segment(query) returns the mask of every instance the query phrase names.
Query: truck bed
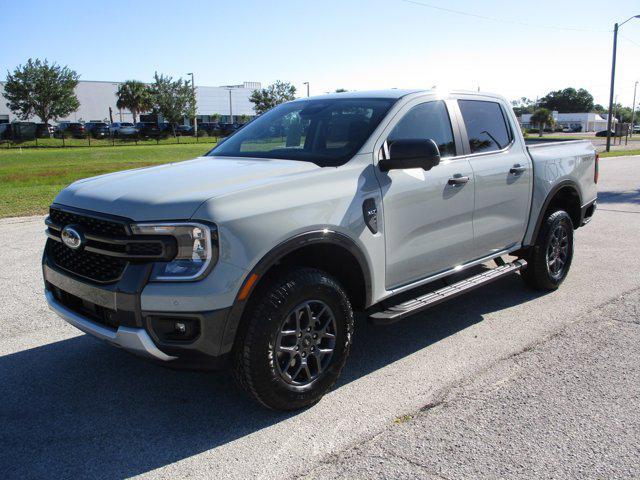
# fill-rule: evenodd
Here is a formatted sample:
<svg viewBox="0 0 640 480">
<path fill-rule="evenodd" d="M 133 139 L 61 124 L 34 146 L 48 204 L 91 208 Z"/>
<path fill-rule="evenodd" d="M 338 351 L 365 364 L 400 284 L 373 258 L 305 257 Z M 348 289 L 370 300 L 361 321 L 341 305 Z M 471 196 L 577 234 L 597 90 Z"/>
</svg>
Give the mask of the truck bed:
<svg viewBox="0 0 640 480">
<path fill-rule="evenodd" d="M 525 137 L 524 139 L 526 146 L 546 146 L 544 145 L 563 143 L 561 144 L 580 142 L 588 142 L 591 140 L 565 138 L 565 139 L 532 137 Z"/>
<path fill-rule="evenodd" d="M 584 205 L 594 200 L 598 193 L 594 182 L 595 164 L 595 148 L 590 140 L 561 140 L 530 142 L 525 138 L 528 152 L 532 160 L 534 180 L 530 220 L 525 239 L 525 245 L 532 243 L 535 226 L 535 219 L 537 219 L 545 201 L 553 189 L 566 183 L 570 182 L 575 185 L 579 192 L 581 203 Z"/>
</svg>

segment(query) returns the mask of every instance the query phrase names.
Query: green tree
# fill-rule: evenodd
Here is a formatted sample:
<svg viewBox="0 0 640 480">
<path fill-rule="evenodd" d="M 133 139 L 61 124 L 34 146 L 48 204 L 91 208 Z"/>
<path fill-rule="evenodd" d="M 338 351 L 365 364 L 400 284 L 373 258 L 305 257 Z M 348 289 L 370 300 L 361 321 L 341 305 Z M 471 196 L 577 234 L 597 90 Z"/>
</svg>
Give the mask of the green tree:
<svg viewBox="0 0 640 480">
<path fill-rule="evenodd" d="M 128 109 L 132 114 L 134 124 L 138 119 L 138 115 L 143 112 L 146 112 L 152 109 L 153 105 L 149 87 L 142 82 L 135 80 L 128 80 L 119 85 L 116 95 L 117 98 L 116 105 L 118 109 Z"/>
<path fill-rule="evenodd" d="M 516 116 L 520 116 L 524 114 L 532 114 L 535 108 L 535 102 L 527 97 L 522 97 L 519 99 L 511 102 L 514 112 Z"/>
<path fill-rule="evenodd" d="M 546 108 L 538 108 L 532 115 L 530 121 L 533 124 L 539 126 L 539 136 L 542 137 L 544 128 L 547 125 L 551 126 L 555 123 L 552 115 L 551 111 Z"/>
<path fill-rule="evenodd" d="M 617 118 L 619 122 L 624 123 L 631 123 L 632 111 L 631 107 L 624 107 L 620 104 L 614 104 L 613 112 L 615 118 Z"/>
<path fill-rule="evenodd" d="M 6 106 L 22 120 L 26 120 L 35 115 L 44 123 L 67 116 L 78 109 L 80 104 L 74 92 L 80 77 L 76 72 L 65 66 L 60 66 L 55 63 L 49 64 L 47 60 L 29 59 L 25 65 L 20 65 L 11 73 L 7 73 L 3 96 L 7 99 Z"/>
<path fill-rule="evenodd" d="M 239 123 L 244 124 L 248 122 L 249 120 L 249 116 L 245 114 L 242 114 L 238 116 L 238 119 Z"/>
<path fill-rule="evenodd" d="M 595 104 L 593 108 L 593 112 L 598 114 L 607 113 L 607 109 L 605 107 L 600 104 Z"/>
<path fill-rule="evenodd" d="M 257 114 L 261 114 L 282 103 L 296 99 L 295 98 L 296 88 L 291 84 L 287 82 L 278 81 L 273 84 L 263 89 L 253 91 L 250 97 L 250 101 L 254 104 L 254 109 Z"/>
<path fill-rule="evenodd" d="M 539 100 L 538 106 L 553 111 L 565 113 L 590 112 L 594 107 L 594 100 L 592 95 L 586 89 L 577 89 L 569 87 L 564 89 L 550 92 Z"/>
<path fill-rule="evenodd" d="M 153 110 L 171 124 L 175 134 L 175 126 L 185 118 L 183 117 L 194 118 L 196 109 L 196 101 L 194 93 L 191 86 L 190 81 L 181 79 L 173 80 L 172 77 L 163 75 L 156 72 L 154 76 L 154 83 L 151 87 L 151 94 L 153 102 Z"/>
</svg>

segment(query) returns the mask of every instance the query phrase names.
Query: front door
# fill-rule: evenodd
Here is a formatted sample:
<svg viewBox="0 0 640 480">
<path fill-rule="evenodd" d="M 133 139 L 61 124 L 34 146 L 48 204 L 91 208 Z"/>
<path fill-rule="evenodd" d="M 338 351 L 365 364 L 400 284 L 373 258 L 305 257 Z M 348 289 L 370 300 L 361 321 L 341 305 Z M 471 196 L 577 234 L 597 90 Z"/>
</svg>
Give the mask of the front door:
<svg viewBox="0 0 640 480">
<path fill-rule="evenodd" d="M 439 147 L 441 155 L 441 163 L 428 171 L 417 169 L 391 170 L 387 173 L 376 170 L 382 188 L 386 253 L 386 288 L 390 289 L 411 283 L 470 260 L 474 243 L 472 220 L 474 201 L 474 183 L 473 172 L 467 158 L 459 157 L 448 110 L 444 101 L 438 100 L 406 107 L 403 115 L 387 137 L 385 147 L 398 139 L 433 139 Z"/>
</svg>

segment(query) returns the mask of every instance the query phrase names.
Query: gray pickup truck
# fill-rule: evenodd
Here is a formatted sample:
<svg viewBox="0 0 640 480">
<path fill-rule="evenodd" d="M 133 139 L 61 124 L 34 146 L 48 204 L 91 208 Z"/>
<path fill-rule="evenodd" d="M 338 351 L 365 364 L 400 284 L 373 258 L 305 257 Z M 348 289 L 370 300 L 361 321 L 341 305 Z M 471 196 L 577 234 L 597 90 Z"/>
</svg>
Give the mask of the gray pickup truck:
<svg viewBox="0 0 640 480">
<path fill-rule="evenodd" d="M 287 410 L 302 408 L 318 401 L 334 384 L 346 361 L 354 333 L 354 311 L 361 312 L 373 322 L 386 325 L 517 271 L 528 286 L 544 290 L 555 290 L 567 276 L 573 256 L 574 230 L 589 221 L 597 204 L 598 156 L 588 140 L 526 145 L 511 107 L 501 96 L 481 93 L 390 90 L 329 95 L 289 102 L 272 109 L 231 136 L 207 154 L 194 160 L 104 175 L 75 182 L 58 194 L 46 220 L 48 238 L 42 260 L 46 298 L 53 311 L 84 332 L 160 363 L 187 368 L 208 368 L 229 365 L 240 386 L 253 398 L 269 408 Z"/>
</svg>

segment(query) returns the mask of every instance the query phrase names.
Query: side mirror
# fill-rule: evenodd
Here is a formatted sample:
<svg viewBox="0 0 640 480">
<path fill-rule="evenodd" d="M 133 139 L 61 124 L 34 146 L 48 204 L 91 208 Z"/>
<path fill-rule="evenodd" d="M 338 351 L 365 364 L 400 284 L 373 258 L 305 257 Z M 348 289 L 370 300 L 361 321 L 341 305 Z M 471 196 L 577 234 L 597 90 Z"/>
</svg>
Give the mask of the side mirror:
<svg viewBox="0 0 640 480">
<path fill-rule="evenodd" d="M 386 172 L 393 169 L 398 169 L 421 168 L 426 171 L 438 165 L 440 161 L 440 156 L 439 149 L 435 141 L 431 139 L 399 139 L 389 145 L 389 159 L 383 159 L 378 162 L 378 166 L 382 172 Z"/>
</svg>

